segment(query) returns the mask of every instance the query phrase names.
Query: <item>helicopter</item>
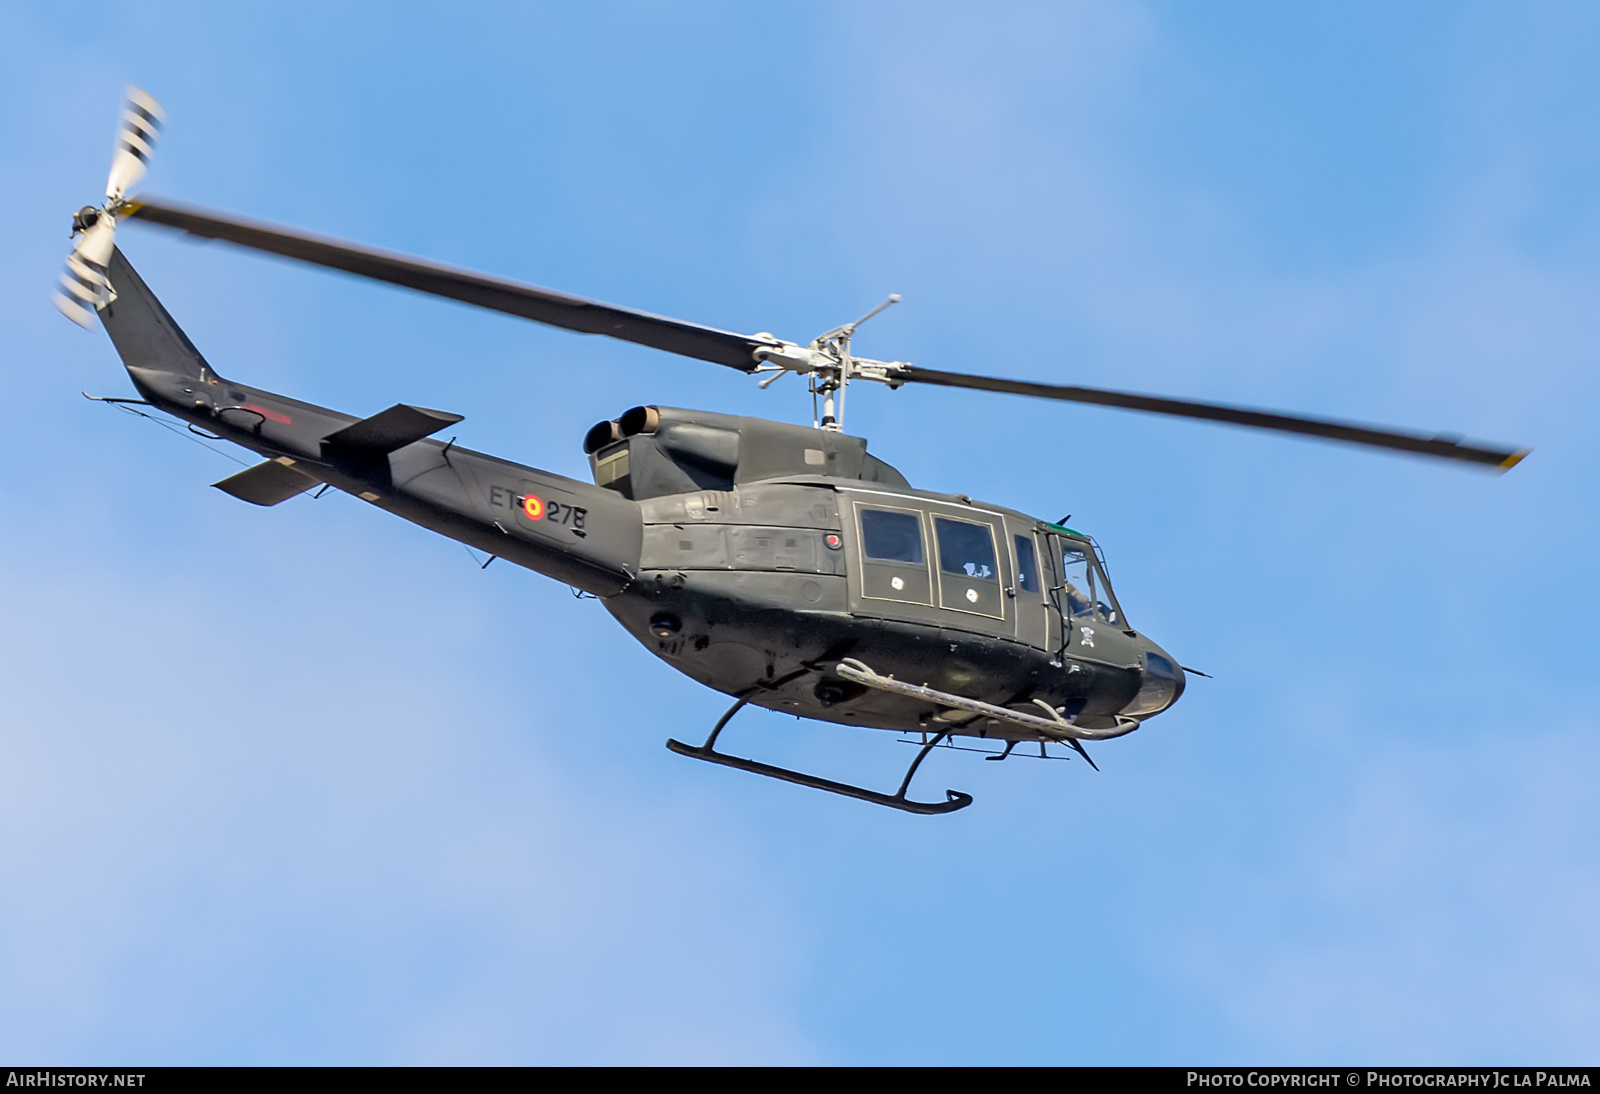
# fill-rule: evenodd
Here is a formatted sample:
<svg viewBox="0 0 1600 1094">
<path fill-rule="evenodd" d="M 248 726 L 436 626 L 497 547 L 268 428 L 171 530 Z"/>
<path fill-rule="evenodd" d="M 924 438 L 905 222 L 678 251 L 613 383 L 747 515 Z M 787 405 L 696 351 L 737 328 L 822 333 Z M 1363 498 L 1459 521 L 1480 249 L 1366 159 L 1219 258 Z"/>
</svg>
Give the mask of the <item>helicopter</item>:
<svg viewBox="0 0 1600 1094">
<path fill-rule="evenodd" d="M 262 461 L 213 485 L 228 495 L 261 507 L 330 488 L 598 599 L 625 630 L 670 666 L 734 700 L 700 745 L 666 742 L 681 755 L 911 813 L 946 814 L 972 804 L 971 794 L 948 789 L 942 802 L 910 797 L 910 783 L 933 748 L 968 739 L 991 760 L 1005 760 L 1020 744 L 1068 748 L 1094 766 L 1084 744 L 1125 736 L 1178 701 L 1192 672 L 1125 618 L 1096 540 L 1071 527 L 962 495 L 919 488 L 843 428 L 844 397 L 851 382 L 940 386 L 1114 407 L 1300 435 L 1507 470 L 1529 451 L 1369 425 L 1197 401 L 950 372 L 857 356 L 850 347 L 857 330 L 900 297 L 802 344 L 763 332 L 747 335 L 642 312 L 249 219 L 128 193 L 144 175 L 167 115 L 153 96 L 129 87 L 103 204 L 74 214 L 71 251 L 54 302 L 85 329 L 98 317 L 140 397 L 100 401 L 151 407 L 183 421 L 191 431 L 253 451 Z M 216 240 L 587 334 L 597 334 L 732 368 L 766 386 L 791 373 L 805 377 L 814 408 L 810 425 L 663 406 L 636 406 L 590 428 L 582 441 L 594 481 L 582 482 L 437 439 L 463 416 L 402 403 L 362 418 L 225 378 L 195 347 L 115 243 L 118 223 L 127 219 Z M 832 723 L 912 734 L 918 749 L 895 792 L 887 793 L 734 755 L 716 746 L 735 714 L 750 705 Z"/>
</svg>

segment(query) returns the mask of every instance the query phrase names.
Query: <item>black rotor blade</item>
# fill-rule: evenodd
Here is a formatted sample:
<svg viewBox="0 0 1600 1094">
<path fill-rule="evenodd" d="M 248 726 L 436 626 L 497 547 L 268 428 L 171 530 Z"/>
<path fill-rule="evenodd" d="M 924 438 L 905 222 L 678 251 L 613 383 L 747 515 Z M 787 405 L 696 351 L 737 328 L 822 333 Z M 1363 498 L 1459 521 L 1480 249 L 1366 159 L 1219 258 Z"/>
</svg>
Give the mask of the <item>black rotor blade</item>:
<svg viewBox="0 0 1600 1094">
<path fill-rule="evenodd" d="M 216 239 L 440 296 L 582 333 L 599 334 L 738 369 L 748 374 L 757 366 L 753 351 L 776 342 L 615 306 L 423 260 L 276 226 L 183 206 L 154 202 L 141 197 L 127 204 L 122 214 L 205 238 Z"/>
<path fill-rule="evenodd" d="M 122 214 L 205 238 L 217 239 L 583 333 L 599 334 L 750 372 L 756 369 L 755 351 L 778 342 L 651 314 L 299 231 L 189 207 L 138 198 L 124 207 Z M 1043 384 L 901 366 L 892 373 L 896 381 L 1019 394 L 1064 401 L 1116 407 L 1291 433 L 1484 465 L 1505 472 L 1529 452 L 1468 444 L 1448 436 L 1431 436 L 1333 420 L 1283 414 L 1241 407 L 1075 386 Z"/>
<path fill-rule="evenodd" d="M 950 387 L 1018 394 L 1069 402 L 1102 405 L 1303 435 L 1484 465 L 1503 472 L 1516 465 L 1530 450 L 1479 446 L 1445 435 L 1432 436 L 1336 420 L 1292 415 L 1215 403 L 1167 398 L 1087 387 L 1044 384 L 902 366 L 892 374 L 895 379 Z"/>
</svg>

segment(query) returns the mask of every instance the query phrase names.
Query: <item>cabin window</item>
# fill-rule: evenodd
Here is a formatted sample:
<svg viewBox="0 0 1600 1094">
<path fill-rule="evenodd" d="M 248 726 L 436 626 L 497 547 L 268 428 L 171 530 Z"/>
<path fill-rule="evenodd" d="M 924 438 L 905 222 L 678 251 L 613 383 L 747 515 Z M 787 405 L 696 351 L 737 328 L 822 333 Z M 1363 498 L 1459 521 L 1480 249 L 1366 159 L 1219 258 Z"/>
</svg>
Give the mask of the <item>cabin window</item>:
<svg viewBox="0 0 1600 1094">
<path fill-rule="evenodd" d="M 862 508 L 860 512 L 863 548 L 866 558 L 922 565 L 925 559 L 922 539 L 921 522 L 917 514 L 910 512 Z"/>
<path fill-rule="evenodd" d="M 1029 535 L 1016 535 L 1014 539 L 1018 566 L 1018 585 L 1023 592 L 1038 593 L 1041 587 L 1039 583 L 1033 537 Z"/>
<path fill-rule="evenodd" d="M 924 548 L 922 515 L 915 510 L 867 507 L 857 508 L 861 536 L 860 540 L 863 558 L 860 574 L 860 595 L 864 598 L 932 606 L 933 591 Z"/>
<path fill-rule="evenodd" d="M 941 517 L 936 517 L 935 522 L 941 570 L 946 573 L 981 579 L 999 581 L 992 530 L 989 526 Z"/>
</svg>

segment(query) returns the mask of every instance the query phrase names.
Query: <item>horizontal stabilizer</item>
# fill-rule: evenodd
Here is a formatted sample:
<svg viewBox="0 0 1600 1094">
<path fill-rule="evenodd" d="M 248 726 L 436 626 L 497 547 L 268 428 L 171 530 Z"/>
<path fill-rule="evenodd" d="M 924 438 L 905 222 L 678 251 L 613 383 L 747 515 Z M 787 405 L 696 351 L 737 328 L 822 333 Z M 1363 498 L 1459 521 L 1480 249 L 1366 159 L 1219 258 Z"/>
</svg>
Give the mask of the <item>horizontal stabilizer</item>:
<svg viewBox="0 0 1600 1094">
<path fill-rule="evenodd" d="M 215 487 L 236 498 L 259 506 L 272 506 L 287 500 L 318 484 L 321 480 L 303 472 L 295 466 L 295 462 L 287 457 L 280 457 L 256 465 L 214 484 Z"/>
<path fill-rule="evenodd" d="M 464 416 L 401 404 L 397 404 L 389 409 L 341 428 L 323 439 L 324 451 L 359 457 L 379 457 L 423 439 L 448 426 L 463 420 Z"/>
</svg>

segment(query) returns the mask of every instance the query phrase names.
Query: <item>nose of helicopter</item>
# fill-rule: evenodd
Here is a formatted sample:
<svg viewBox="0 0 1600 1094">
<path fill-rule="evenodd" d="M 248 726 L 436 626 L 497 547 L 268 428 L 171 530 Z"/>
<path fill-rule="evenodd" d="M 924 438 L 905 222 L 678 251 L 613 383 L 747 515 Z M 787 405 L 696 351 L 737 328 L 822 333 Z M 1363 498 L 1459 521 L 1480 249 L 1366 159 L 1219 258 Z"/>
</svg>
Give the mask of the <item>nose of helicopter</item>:
<svg viewBox="0 0 1600 1094">
<path fill-rule="evenodd" d="M 1150 717 L 1173 706 L 1185 691 L 1186 675 L 1175 659 L 1157 644 L 1141 635 L 1138 639 L 1141 655 L 1142 677 L 1141 685 L 1133 700 L 1123 708 L 1122 714 L 1141 718 Z"/>
</svg>

